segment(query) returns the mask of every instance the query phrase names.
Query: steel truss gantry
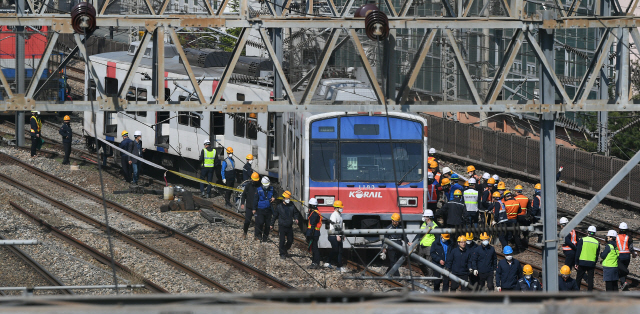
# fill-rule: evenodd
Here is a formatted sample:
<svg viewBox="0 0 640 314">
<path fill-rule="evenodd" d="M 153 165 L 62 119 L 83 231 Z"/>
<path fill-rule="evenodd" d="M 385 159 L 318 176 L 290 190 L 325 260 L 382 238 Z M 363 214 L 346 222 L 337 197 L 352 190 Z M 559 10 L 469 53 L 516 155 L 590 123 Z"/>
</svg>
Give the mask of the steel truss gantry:
<svg viewBox="0 0 640 314">
<path fill-rule="evenodd" d="M 461 3 L 442 2 L 446 13 L 444 17 L 427 17 L 407 16 L 413 0 L 404 0 L 398 11 L 390 1 L 385 1 L 389 14 L 389 26 L 391 30 L 407 28 L 426 30 L 395 100 L 387 97 L 367 57 L 357 32 L 365 27 L 364 19 L 351 17 L 348 12 L 354 1 L 348 0 L 341 13 L 332 0 L 327 1 L 332 16 L 296 15 L 290 10 L 291 0 L 285 0 L 280 14 L 266 1 L 271 14 L 254 18 L 249 15 L 249 0 L 240 0 L 239 14 L 223 14 L 230 0 L 223 0 L 215 11 L 209 1 L 204 1 L 207 13 L 178 15 L 165 13 L 170 0 L 166 0 L 156 9 L 149 0 L 144 0 L 152 15 L 119 16 L 105 14 L 106 6 L 100 8 L 96 21 L 98 27 L 138 27 L 146 30 L 139 47 L 145 47 L 153 37 L 162 38 L 167 31 L 181 57 L 198 100 L 173 103 L 164 100 L 164 75 L 154 75 L 156 100 L 148 102 L 131 102 L 124 99 L 144 51 L 139 48 L 117 95 L 107 97 L 91 63 L 87 65 L 97 88 L 98 98 L 95 102 L 79 101 L 59 103 L 34 100 L 38 82 L 34 79 L 24 94 L 12 92 L 0 70 L 0 81 L 9 99 L 0 103 L 0 111 L 40 110 L 45 111 L 91 111 L 93 107 L 107 111 L 157 111 L 284 112 L 324 112 L 328 111 L 363 112 L 382 112 L 386 103 L 389 111 L 416 112 L 488 112 L 535 113 L 541 115 L 541 174 L 544 221 L 545 226 L 556 226 L 555 144 L 554 123 L 557 113 L 572 111 L 640 111 L 640 102 L 632 101 L 629 83 L 629 53 L 636 54 L 640 43 L 640 17 L 632 15 L 639 2 L 634 0 L 625 11 L 616 0 L 603 0 L 618 9 L 618 16 L 575 16 L 580 0 L 572 0 L 568 10 L 543 11 L 530 15 L 524 13 L 524 0 L 502 0 L 507 17 L 469 16 L 472 0 Z M 176 34 L 177 29 L 207 27 L 243 28 L 211 100 L 204 97 Z M 221 97 L 252 29 L 257 29 L 287 96 L 285 100 L 254 102 L 223 101 Z M 433 43 L 436 31 L 446 35 L 462 80 L 470 90 L 471 100 L 459 101 L 411 102 L 408 96 L 416 80 L 417 75 Z M 312 97 L 332 54 L 347 38 L 352 42 L 377 97 L 377 102 L 341 102 L 313 101 Z M 303 78 L 309 81 L 300 97 L 295 97 L 294 92 L 302 83 L 289 84 L 276 54 L 279 48 L 273 46 L 265 29 L 314 28 L 331 30 L 315 69 Z M 453 34 L 455 29 L 514 29 L 514 33 L 495 75 L 491 80 L 485 98 L 481 97 Z M 555 29 L 597 28 L 605 30 L 587 70 L 572 98 L 555 73 L 553 45 Z M 497 100 L 516 55 L 525 41 L 529 44 L 541 68 L 539 81 L 540 101 Z M 53 32 L 34 76 L 41 77 L 59 35 L 73 33 L 70 16 L 46 13 L 46 5 L 37 14 L 0 14 L 0 25 L 15 26 L 49 26 Z M 587 99 L 611 50 L 616 54 L 619 64 L 614 98 Z M 558 235 L 555 228 L 545 228 L 544 274 L 545 290 L 557 291 L 557 255 Z M 164 73 L 163 49 L 154 49 L 156 63 L 154 73 Z M 587 211 L 616 184 L 613 180 L 588 205 Z M 640 159 L 637 154 L 614 179 L 625 175 Z M 76 33 L 77 53 L 86 54 L 81 36 Z M 554 0 L 557 8 L 566 8 L 560 0 Z M 309 0 L 307 11 L 312 13 L 314 2 Z M 34 8 L 33 0 L 26 0 L 29 7 Z M 629 35 L 636 46 L 630 48 Z M 568 227 L 577 224 L 577 217 Z"/>
</svg>

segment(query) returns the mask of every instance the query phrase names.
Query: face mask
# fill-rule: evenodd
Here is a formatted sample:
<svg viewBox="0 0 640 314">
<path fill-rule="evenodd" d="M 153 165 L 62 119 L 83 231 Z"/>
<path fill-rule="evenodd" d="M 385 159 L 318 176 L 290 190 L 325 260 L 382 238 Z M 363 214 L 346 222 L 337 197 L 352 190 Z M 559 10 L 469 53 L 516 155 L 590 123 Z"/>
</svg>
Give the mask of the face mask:
<svg viewBox="0 0 640 314">
<path fill-rule="evenodd" d="M 233 156 L 233 154 L 228 154 L 228 158 L 232 158 Z"/>
<path fill-rule="evenodd" d="M 264 189 L 267 189 L 269 186 L 269 184 L 264 184 L 262 185 Z"/>
<path fill-rule="evenodd" d="M 489 241 L 487 240 L 483 240 L 482 243 L 483 246 L 485 246 L 489 245 Z"/>
<path fill-rule="evenodd" d="M 249 160 L 248 163 L 251 165 L 253 162 L 253 160 Z"/>
<path fill-rule="evenodd" d="M 287 204 L 291 203 L 290 202 L 290 199 L 284 199 L 284 203 Z"/>
<path fill-rule="evenodd" d="M 506 260 L 511 261 L 513 257 L 514 256 L 508 255 L 504 258 L 506 258 Z"/>
<path fill-rule="evenodd" d="M 570 277 L 567 275 L 562 275 L 563 280 L 567 281 L 566 280 Z"/>
<path fill-rule="evenodd" d="M 343 209 L 344 208 L 336 208 L 339 213 L 342 213 Z"/>
<path fill-rule="evenodd" d="M 525 279 L 530 280 L 531 279 L 531 275 L 525 275 L 525 277 L 524 275 Z"/>
<path fill-rule="evenodd" d="M 472 242 L 471 240 L 467 240 L 466 242 L 469 246 Z"/>
<path fill-rule="evenodd" d="M 424 217 L 422 217 L 422 221 L 425 222 L 426 222 L 426 218 Z"/>
</svg>

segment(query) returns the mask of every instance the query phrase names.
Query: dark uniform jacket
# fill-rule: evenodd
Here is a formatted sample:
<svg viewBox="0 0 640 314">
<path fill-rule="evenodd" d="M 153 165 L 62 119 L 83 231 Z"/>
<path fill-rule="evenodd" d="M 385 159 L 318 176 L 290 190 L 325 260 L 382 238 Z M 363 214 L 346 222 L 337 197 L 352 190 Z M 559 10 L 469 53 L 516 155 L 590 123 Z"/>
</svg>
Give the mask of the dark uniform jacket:
<svg viewBox="0 0 640 314">
<path fill-rule="evenodd" d="M 404 238 L 402 234 L 393 234 L 385 235 L 385 238 L 389 239 L 394 242 L 402 246 L 402 242 L 404 239 L 405 243 L 409 243 L 408 239 L 405 232 Z M 394 229 L 401 230 L 403 226 L 399 223 L 396 227 L 395 225 L 394 227 L 392 222 L 386 229 Z"/>
<path fill-rule="evenodd" d="M 130 146 L 132 141 L 131 139 L 127 137 L 120 143 L 119 148 L 120 148 L 126 151 L 129 151 L 129 146 Z M 130 157 L 126 154 L 122 153 L 124 154 L 121 154 L 121 160 L 123 164 L 128 162 L 130 159 Z"/>
<path fill-rule="evenodd" d="M 243 169 L 242 176 L 243 174 L 242 180 L 243 182 L 250 179 L 253 172 L 251 164 L 248 163 L 250 162 L 246 162 L 243 167 Z"/>
<path fill-rule="evenodd" d="M 510 266 L 506 259 L 498 261 L 498 264 L 495 275 L 496 279 L 496 287 L 500 287 L 503 289 L 507 289 L 516 290 L 518 281 L 522 276 L 522 267 L 519 261 L 514 258 Z"/>
<path fill-rule="evenodd" d="M 559 291 L 579 291 L 579 288 L 576 280 L 570 277 L 568 277 L 566 281 L 563 279 L 561 275 L 559 275 L 559 280 L 558 278 L 559 286 Z"/>
<path fill-rule="evenodd" d="M 40 121 L 40 117 L 38 117 L 32 116 L 30 119 L 30 128 L 31 130 L 30 135 L 35 138 L 37 134 L 41 134 L 41 131 L 39 131 L 38 126 L 38 121 Z"/>
<path fill-rule="evenodd" d="M 497 257 L 494 246 L 488 245 L 486 246 L 478 245 L 474 252 L 475 264 L 479 273 L 490 273 L 496 270 L 497 264 Z"/>
<path fill-rule="evenodd" d="M 432 261 L 436 264 L 443 268 L 445 267 L 439 263 L 442 261 L 446 261 L 452 250 L 453 250 L 454 246 L 451 241 L 447 241 L 448 245 L 446 251 L 442 243 L 442 238 L 438 238 L 433 243 L 431 247 L 430 254 Z"/>
<path fill-rule="evenodd" d="M 527 282 L 527 281 L 524 277 L 518 280 L 518 290 L 523 292 L 528 291 L 541 291 L 542 287 L 540 283 L 537 279 L 533 277 Z"/>
<path fill-rule="evenodd" d="M 446 225 L 450 225 L 455 226 L 464 224 L 466 212 L 466 207 L 460 197 L 457 197 L 443 205 L 439 212 L 439 216 L 443 218 Z"/>
<path fill-rule="evenodd" d="M 317 212 L 310 208 L 309 209 L 310 215 L 308 219 L 309 223 L 312 227 L 317 225 L 320 221 L 321 217 Z M 320 230 L 310 229 L 309 230 L 308 228 L 306 236 L 320 236 Z"/>
<path fill-rule="evenodd" d="M 71 143 L 72 141 L 72 130 L 69 124 L 67 123 L 63 123 L 59 131 L 59 133 L 62 137 L 63 144 L 64 143 Z"/>
<path fill-rule="evenodd" d="M 475 265 L 473 264 L 472 253 L 470 250 L 466 249 L 461 250 L 460 247 L 457 247 L 448 254 L 446 259 L 445 268 L 451 271 L 453 274 L 458 276 L 463 275 L 468 275 L 470 269 L 475 269 Z"/>
<path fill-rule="evenodd" d="M 138 142 L 134 140 L 129 144 L 128 150 L 131 154 L 140 158 L 142 158 L 142 142 L 141 140 Z M 135 163 L 140 161 L 138 160 L 132 160 Z"/>
<path fill-rule="evenodd" d="M 251 182 L 245 186 L 243 191 L 241 195 L 241 204 L 245 204 L 245 210 L 254 210 L 255 200 L 257 188 L 261 185 L 259 183 L 254 185 L 254 182 Z"/>
<path fill-rule="evenodd" d="M 276 220 L 278 220 L 279 227 L 284 228 L 289 228 L 293 226 L 293 222 L 300 219 L 300 215 L 293 202 L 286 204 L 283 202 L 275 206 L 275 209 L 272 218 L 271 222 L 271 226 L 274 226 Z"/>
</svg>

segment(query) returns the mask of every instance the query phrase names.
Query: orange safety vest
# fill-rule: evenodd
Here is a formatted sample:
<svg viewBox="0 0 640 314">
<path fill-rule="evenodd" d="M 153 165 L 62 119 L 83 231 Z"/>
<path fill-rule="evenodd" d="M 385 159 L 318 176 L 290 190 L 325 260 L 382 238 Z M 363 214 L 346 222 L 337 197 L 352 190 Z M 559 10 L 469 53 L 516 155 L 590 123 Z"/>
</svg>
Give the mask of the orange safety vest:
<svg viewBox="0 0 640 314">
<path fill-rule="evenodd" d="M 438 201 L 438 197 L 436 193 L 436 191 L 435 184 L 429 184 L 428 187 L 427 194 L 428 192 L 428 199 L 427 203 L 437 203 Z"/>
<path fill-rule="evenodd" d="M 503 202 L 504 204 L 508 220 L 516 219 L 520 206 L 520 204 L 514 199 L 510 199 Z"/>
<path fill-rule="evenodd" d="M 519 214 L 520 215 L 525 215 L 527 212 L 527 206 L 529 202 L 529 199 L 525 196 L 521 194 L 515 197 L 515 200 L 519 203 L 521 211 Z"/>
<path fill-rule="evenodd" d="M 320 218 L 315 228 L 316 231 L 320 230 L 320 229 L 322 225 L 322 218 L 323 218 L 319 211 L 317 209 L 310 212 L 308 218 L 308 229 L 311 229 L 312 227 L 310 219 L 310 218 L 314 211 L 315 212 L 319 215 Z"/>
<path fill-rule="evenodd" d="M 571 238 L 571 242 L 575 245 L 577 245 L 577 239 L 575 230 L 573 230 L 570 232 Z M 569 251 L 573 249 L 569 246 L 562 246 L 562 249 L 565 251 Z"/>
<path fill-rule="evenodd" d="M 628 242 L 629 238 L 629 236 L 625 234 L 619 234 L 616 239 L 618 250 L 619 248 L 619 253 L 630 253 Z"/>
<path fill-rule="evenodd" d="M 434 179 L 439 183 L 442 181 L 440 181 L 441 175 L 441 173 L 438 173 L 434 175 Z"/>
</svg>

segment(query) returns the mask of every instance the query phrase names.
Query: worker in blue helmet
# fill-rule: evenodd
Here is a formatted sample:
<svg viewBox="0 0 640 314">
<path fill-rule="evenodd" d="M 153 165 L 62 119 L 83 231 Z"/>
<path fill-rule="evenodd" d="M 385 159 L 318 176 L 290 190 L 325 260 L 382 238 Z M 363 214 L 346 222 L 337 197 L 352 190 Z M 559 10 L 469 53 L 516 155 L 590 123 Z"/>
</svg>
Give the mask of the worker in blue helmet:
<svg viewBox="0 0 640 314">
<path fill-rule="evenodd" d="M 449 191 L 455 191 L 457 190 L 464 191 L 465 189 L 463 185 L 464 184 L 464 180 L 459 177 L 459 175 L 455 173 L 451 175 L 451 179 L 450 180 L 452 185 L 451 186 L 451 190 Z M 455 198 L 454 197 L 453 193 L 450 193 L 449 197 L 449 201 L 453 200 Z"/>
<path fill-rule="evenodd" d="M 513 249 L 509 246 L 505 246 L 503 249 L 503 254 L 505 255 L 505 259 L 499 261 L 497 266 L 495 275 L 496 277 L 496 291 L 500 291 L 504 290 L 508 291 L 512 290 L 516 290 L 519 279 L 521 279 L 523 274 L 523 270 L 521 265 L 519 261 L 513 258 Z"/>
</svg>

